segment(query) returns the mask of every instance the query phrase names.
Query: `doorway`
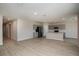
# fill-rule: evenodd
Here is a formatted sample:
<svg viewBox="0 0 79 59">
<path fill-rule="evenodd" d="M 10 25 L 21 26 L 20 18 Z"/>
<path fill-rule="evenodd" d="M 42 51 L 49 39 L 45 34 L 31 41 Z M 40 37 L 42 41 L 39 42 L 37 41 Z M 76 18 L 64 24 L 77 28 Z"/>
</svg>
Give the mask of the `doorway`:
<svg viewBox="0 0 79 59">
<path fill-rule="evenodd" d="M 8 25 L 8 29 L 7 27 L 8 31 L 8 38 L 11 39 L 12 39 L 11 35 L 12 31 L 11 33 L 12 29 L 11 26 L 12 28 L 12 24 L 10 22 Z"/>
<path fill-rule="evenodd" d="M 8 22 L 3 22 L 3 42 L 6 40 L 11 40 L 12 38 L 12 26 L 13 22 L 11 21 L 6 21 Z"/>
<path fill-rule="evenodd" d="M 43 26 L 35 25 L 33 25 L 33 31 L 34 29 L 33 36 L 35 38 L 42 38 L 43 36 Z"/>
<path fill-rule="evenodd" d="M 41 26 L 37 26 L 36 31 L 38 34 L 38 38 L 39 38 L 43 37 L 43 33 L 42 28 Z"/>
</svg>

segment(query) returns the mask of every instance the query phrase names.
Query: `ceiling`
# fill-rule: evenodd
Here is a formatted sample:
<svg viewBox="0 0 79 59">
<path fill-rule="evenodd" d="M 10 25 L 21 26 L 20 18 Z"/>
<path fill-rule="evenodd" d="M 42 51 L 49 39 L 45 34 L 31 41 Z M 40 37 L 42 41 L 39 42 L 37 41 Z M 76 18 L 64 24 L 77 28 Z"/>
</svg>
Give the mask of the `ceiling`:
<svg viewBox="0 0 79 59">
<path fill-rule="evenodd" d="M 73 15 L 78 13 L 79 7 L 78 8 L 79 4 L 75 3 L 0 3 L 0 13 L 1 15 L 13 18 L 18 18 L 27 20 L 31 20 L 43 22 L 45 22 L 58 21 L 63 20 L 60 18 L 63 18 L 65 16 Z"/>
</svg>

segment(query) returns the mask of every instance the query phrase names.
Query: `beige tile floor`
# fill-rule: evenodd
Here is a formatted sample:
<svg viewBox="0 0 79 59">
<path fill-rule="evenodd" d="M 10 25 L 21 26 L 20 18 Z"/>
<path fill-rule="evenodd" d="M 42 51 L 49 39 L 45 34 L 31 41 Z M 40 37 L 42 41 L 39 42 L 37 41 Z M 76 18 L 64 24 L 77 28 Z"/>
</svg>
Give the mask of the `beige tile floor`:
<svg viewBox="0 0 79 59">
<path fill-rule="evenodd" d="M 79 54 L 79 46 L 78 48 L 75 44 L 65 41 L 61 41 L 46 39 L 42 38 L 38 39 L 39 38 L 34 38 L 36 39 L 31 39 L 18 42 L 14 41 L 15 40 L 5 39 L 4 42 L 4 46 L 0 46 L 0 56 L 78 56 Z"/>
</svg>

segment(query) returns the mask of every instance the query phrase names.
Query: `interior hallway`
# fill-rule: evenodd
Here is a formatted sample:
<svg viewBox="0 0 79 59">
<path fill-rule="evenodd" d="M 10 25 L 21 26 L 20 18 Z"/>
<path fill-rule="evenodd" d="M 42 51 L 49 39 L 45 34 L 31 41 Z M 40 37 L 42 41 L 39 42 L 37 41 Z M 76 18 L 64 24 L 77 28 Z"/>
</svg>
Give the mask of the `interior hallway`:
<svg viewBox="0 0 79 59">
<path fill-rule="evenodd" d="M 0 45 L 0 55 L 3 56 L 61 56 L 59 55 L 66 56 L 79 56 L 79 47 L 78 47 L 72 43 L 65 41 L 52 40 L 41 38 L 38 39 L 38 38 L 34 39 L 31 39 L 18 42 L 14 41 L 15 40 L 5 39 L 4 42 L 4 46 L 1 47 Z"/>
</svg>

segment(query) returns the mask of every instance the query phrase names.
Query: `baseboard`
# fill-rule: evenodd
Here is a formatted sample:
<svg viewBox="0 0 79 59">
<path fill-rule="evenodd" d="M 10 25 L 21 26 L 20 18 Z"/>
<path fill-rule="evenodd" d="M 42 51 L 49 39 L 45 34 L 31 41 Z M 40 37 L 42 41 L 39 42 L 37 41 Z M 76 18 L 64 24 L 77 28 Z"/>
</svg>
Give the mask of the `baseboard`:
<svg viewBox="0 0 79 59">
<path fill-rule="evenodd" d="M 18 40 L 16 41 L 21 41 L 31 39 L 33 39 L 33 37 L 29 37 L 31 38 L 26 38 Z"/>
<path fill-rule="evenodd" d="M 48 39 L 48 40 L 64 41 L 64 39 L 63 40 L 58 40 L 58 39 Z M 47 38 L 46 38 L 47 39 Z"/>
<path fill-rule="evenodd" d="M 79 39 L 77 38 L 69 38 L 65 37 L 64 39 Z"/>
</svg>

